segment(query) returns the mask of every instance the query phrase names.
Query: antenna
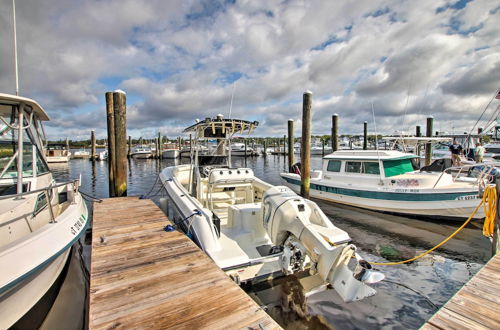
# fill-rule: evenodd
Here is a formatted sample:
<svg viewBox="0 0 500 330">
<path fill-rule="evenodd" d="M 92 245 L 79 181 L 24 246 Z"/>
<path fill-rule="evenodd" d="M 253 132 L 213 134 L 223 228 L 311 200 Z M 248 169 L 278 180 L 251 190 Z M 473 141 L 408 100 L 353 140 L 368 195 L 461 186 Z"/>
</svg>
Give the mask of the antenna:
<svg viewBox="0 0 500 330">
<path fill-rule="evenodd" d="M 14 46 L 14 60 L 15 70 L 16 90 L 16 96 L 19 96 L 19 88 L 18 69 L 17 50 L 17 42 L 16 23 L 15 4 L 15 0 L 12 0 L 13 6 L 13 26 Z"/>
<path fill-rule="evenodd" d="M 231 116 L 232 108 L 234 95 L 235 87 L 235 85 L 236 81 L 233 82 L 232 92 L 230 104 L 229 115 L 228 119 L 229 118 L 230 120 Z"/>
</svg>

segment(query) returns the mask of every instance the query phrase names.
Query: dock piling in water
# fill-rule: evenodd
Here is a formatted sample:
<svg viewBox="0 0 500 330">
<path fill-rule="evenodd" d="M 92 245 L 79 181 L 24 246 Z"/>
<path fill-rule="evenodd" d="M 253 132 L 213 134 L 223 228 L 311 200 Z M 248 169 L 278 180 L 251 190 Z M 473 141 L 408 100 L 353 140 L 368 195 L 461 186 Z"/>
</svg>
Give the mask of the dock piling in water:
<svg viewBox="0 0 500 330">
<path fill-rule="evenodd" d="M 95 130 L 92 130 L 91 133 L 91 158 L 89 158 L 93 161 L 95 161 L 97 157 L 96 154 L 96 143 Z"/>
<path fill-rule="evenodd" d="M 430 143 L 426 143 L 425 148 L 425 165 L 427 166 L 431 164 L 432 160 L 432 144 Z M 433 129 L 433 118 L 434 117 L 431 116 L 427 117 L 426 130 L 426 137 L 432 137 Z"/>
<path fill-rule="evenodd" d="M 301 152 L 301 195 L 305 198 L 309 198 L 310 186 L 310 164 L 311 140 L 312 102 L 312 91 L 306 91 L 303 95 L 303 102 L 302 125 Z"/>
<path fill-rule="evenodd" d="M 120 197 L 127 196 L 127 146 L 126 123 L 126 94 L 122 91 L 115 91 L 113 95 L 114 121 L 115 127 L 115 196 Z"/>
<path fill-rule="evenodd" d="M 113 92 L 106 92 L 105 96 L 106 102 L 107 125 L 108 143 L 108 171 L 109 193 L 110 198 L 115 196 L 115 130 L 114 113 L 113 96 Z"/>
<path fill-rule="evenodd" d="M 294 163 L 294 120 L 290 119 L 288 121 L 288 168 L 289 172 L 292 172 L 292 167 Z"/>
<path fill-rule="evenodd" d="M 332 127 L 331 136 L 332 152 L 339 150 L 339 143 L 338 139 L 339 135 L 338 124 L 338 114 L 334 114 L 332 117 Z"/>
<path fill-rule="evenodd" d="M 363 125 L 364 126 L 363 133 L 363 150 L 367 150 L 368 148 L 367 138 L 368 134 L 368 127 L 367 129 L 368 124 L 366 120 Z"/>
</svg>

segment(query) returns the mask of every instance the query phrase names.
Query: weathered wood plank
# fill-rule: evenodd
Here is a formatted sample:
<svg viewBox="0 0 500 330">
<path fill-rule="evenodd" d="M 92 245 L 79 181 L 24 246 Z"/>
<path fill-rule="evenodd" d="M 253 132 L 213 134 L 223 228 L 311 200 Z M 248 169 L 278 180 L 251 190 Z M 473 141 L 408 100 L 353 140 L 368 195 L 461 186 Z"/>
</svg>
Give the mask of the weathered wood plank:
<svg viewBox="0 0 500 330">
<path fill-rule="evenodd" d="M 498 312 L 500 309 L 500 300 L 499 296 L 500 288 L 500 255 L 495 256 L 458 292 L 421 328 L 426 329 L 432 329 L 435 327 L 443 329 L 500 329 L 500 319 Z"/>
<path fill-rule="evenodd" d="M 208 328 L 213 329 L 231 328 L 260 329 L 276 329 L 280 326 L 271 318 L 194 244 L 184 235 L 178 232 L 164 232 L 163 228 L 169 221 L 160 209 L 150 200 L 140 200 L 135 197 L 125 197 L 105 200 L 94 207 L 89 318 L 89 329 L 127 328 L 146 329 Z"/>
</svg>

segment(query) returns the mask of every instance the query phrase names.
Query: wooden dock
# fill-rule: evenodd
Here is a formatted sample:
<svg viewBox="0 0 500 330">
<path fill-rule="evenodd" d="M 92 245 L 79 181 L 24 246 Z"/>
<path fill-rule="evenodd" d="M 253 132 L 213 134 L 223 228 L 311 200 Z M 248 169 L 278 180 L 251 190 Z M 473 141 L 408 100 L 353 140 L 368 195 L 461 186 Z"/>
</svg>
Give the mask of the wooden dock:
<svg viewBox="0 0 500 330">
<path fill-rule="evenodd" d="M 117 328 L 152 329 L 208 328 L 213 329 L 280 329 L 279 325 L 267 314 L 204 253 L 188 238 L 180 232 L 164 232 L 163 227 L 169 223 L 164 213 L 150 200 L 141 200 L 136 197 L 110 198 L 94 205 L 91 266 L 89 320 L 89 329 L 113 329 Z"/>
<path fill-rule="evenodd" d="M 430 329 L 500 329 L 500 254 L 497 254 L 458 292 L 420 329 L 432 330 Z"/>
</svg>

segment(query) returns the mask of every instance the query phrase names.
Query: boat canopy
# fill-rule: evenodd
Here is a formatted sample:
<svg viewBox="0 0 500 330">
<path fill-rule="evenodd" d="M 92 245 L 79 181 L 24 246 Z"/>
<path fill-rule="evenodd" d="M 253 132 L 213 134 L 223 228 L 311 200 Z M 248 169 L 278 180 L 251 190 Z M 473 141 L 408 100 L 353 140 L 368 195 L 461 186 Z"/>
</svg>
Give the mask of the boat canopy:
<svg viewBox="0 0 500 330">
<path fill-rule="evenodd" d="M 415 155 L 393 150 L 340 150 L 328 155 L 324 157 L 324 159 L 349 160 L 397 160 L 419 158 L 417 155 Z"/>
<path fill-rule="evenodd" d="M 249 121 L 237 119 L 226 119 L 221 116 L 223 115 L 219 115 L 215 118 L 206 118 L 206 119 L 186 128 L 184 132 L 188 133 L 190 132 L 194 132 L 198 138 L 217 138 L 222 139 L 226 137 L 226 133 L 231 136 L 237 133 L 243 134 L 247 130 L 249 135 L 259 124 L 257 121 Z"/>
<path fill-rule="evenodd" d="M 438 143 L 442 143 L 451 142 L 453 138 L 449 137 L 383 137 L 384 141 L 385 140 L 404 143 L 402 144 L 407 145 L 408 145 L 412 146 L 422 144 L 431 143 L 433 144 Z"/>
<path fill-rule="evenodd" d="M 39 120 L 46 121 L 50 120 L 49 116 L 43 108 L 35 101 L 31 99 L 19 96 L 8 94 L 0 93 L 0 115 L 5 112 L 10 114 L 12 105 L 17 105 L 22 103 L 31 108 L 33 112 Z"/>
</svg>

